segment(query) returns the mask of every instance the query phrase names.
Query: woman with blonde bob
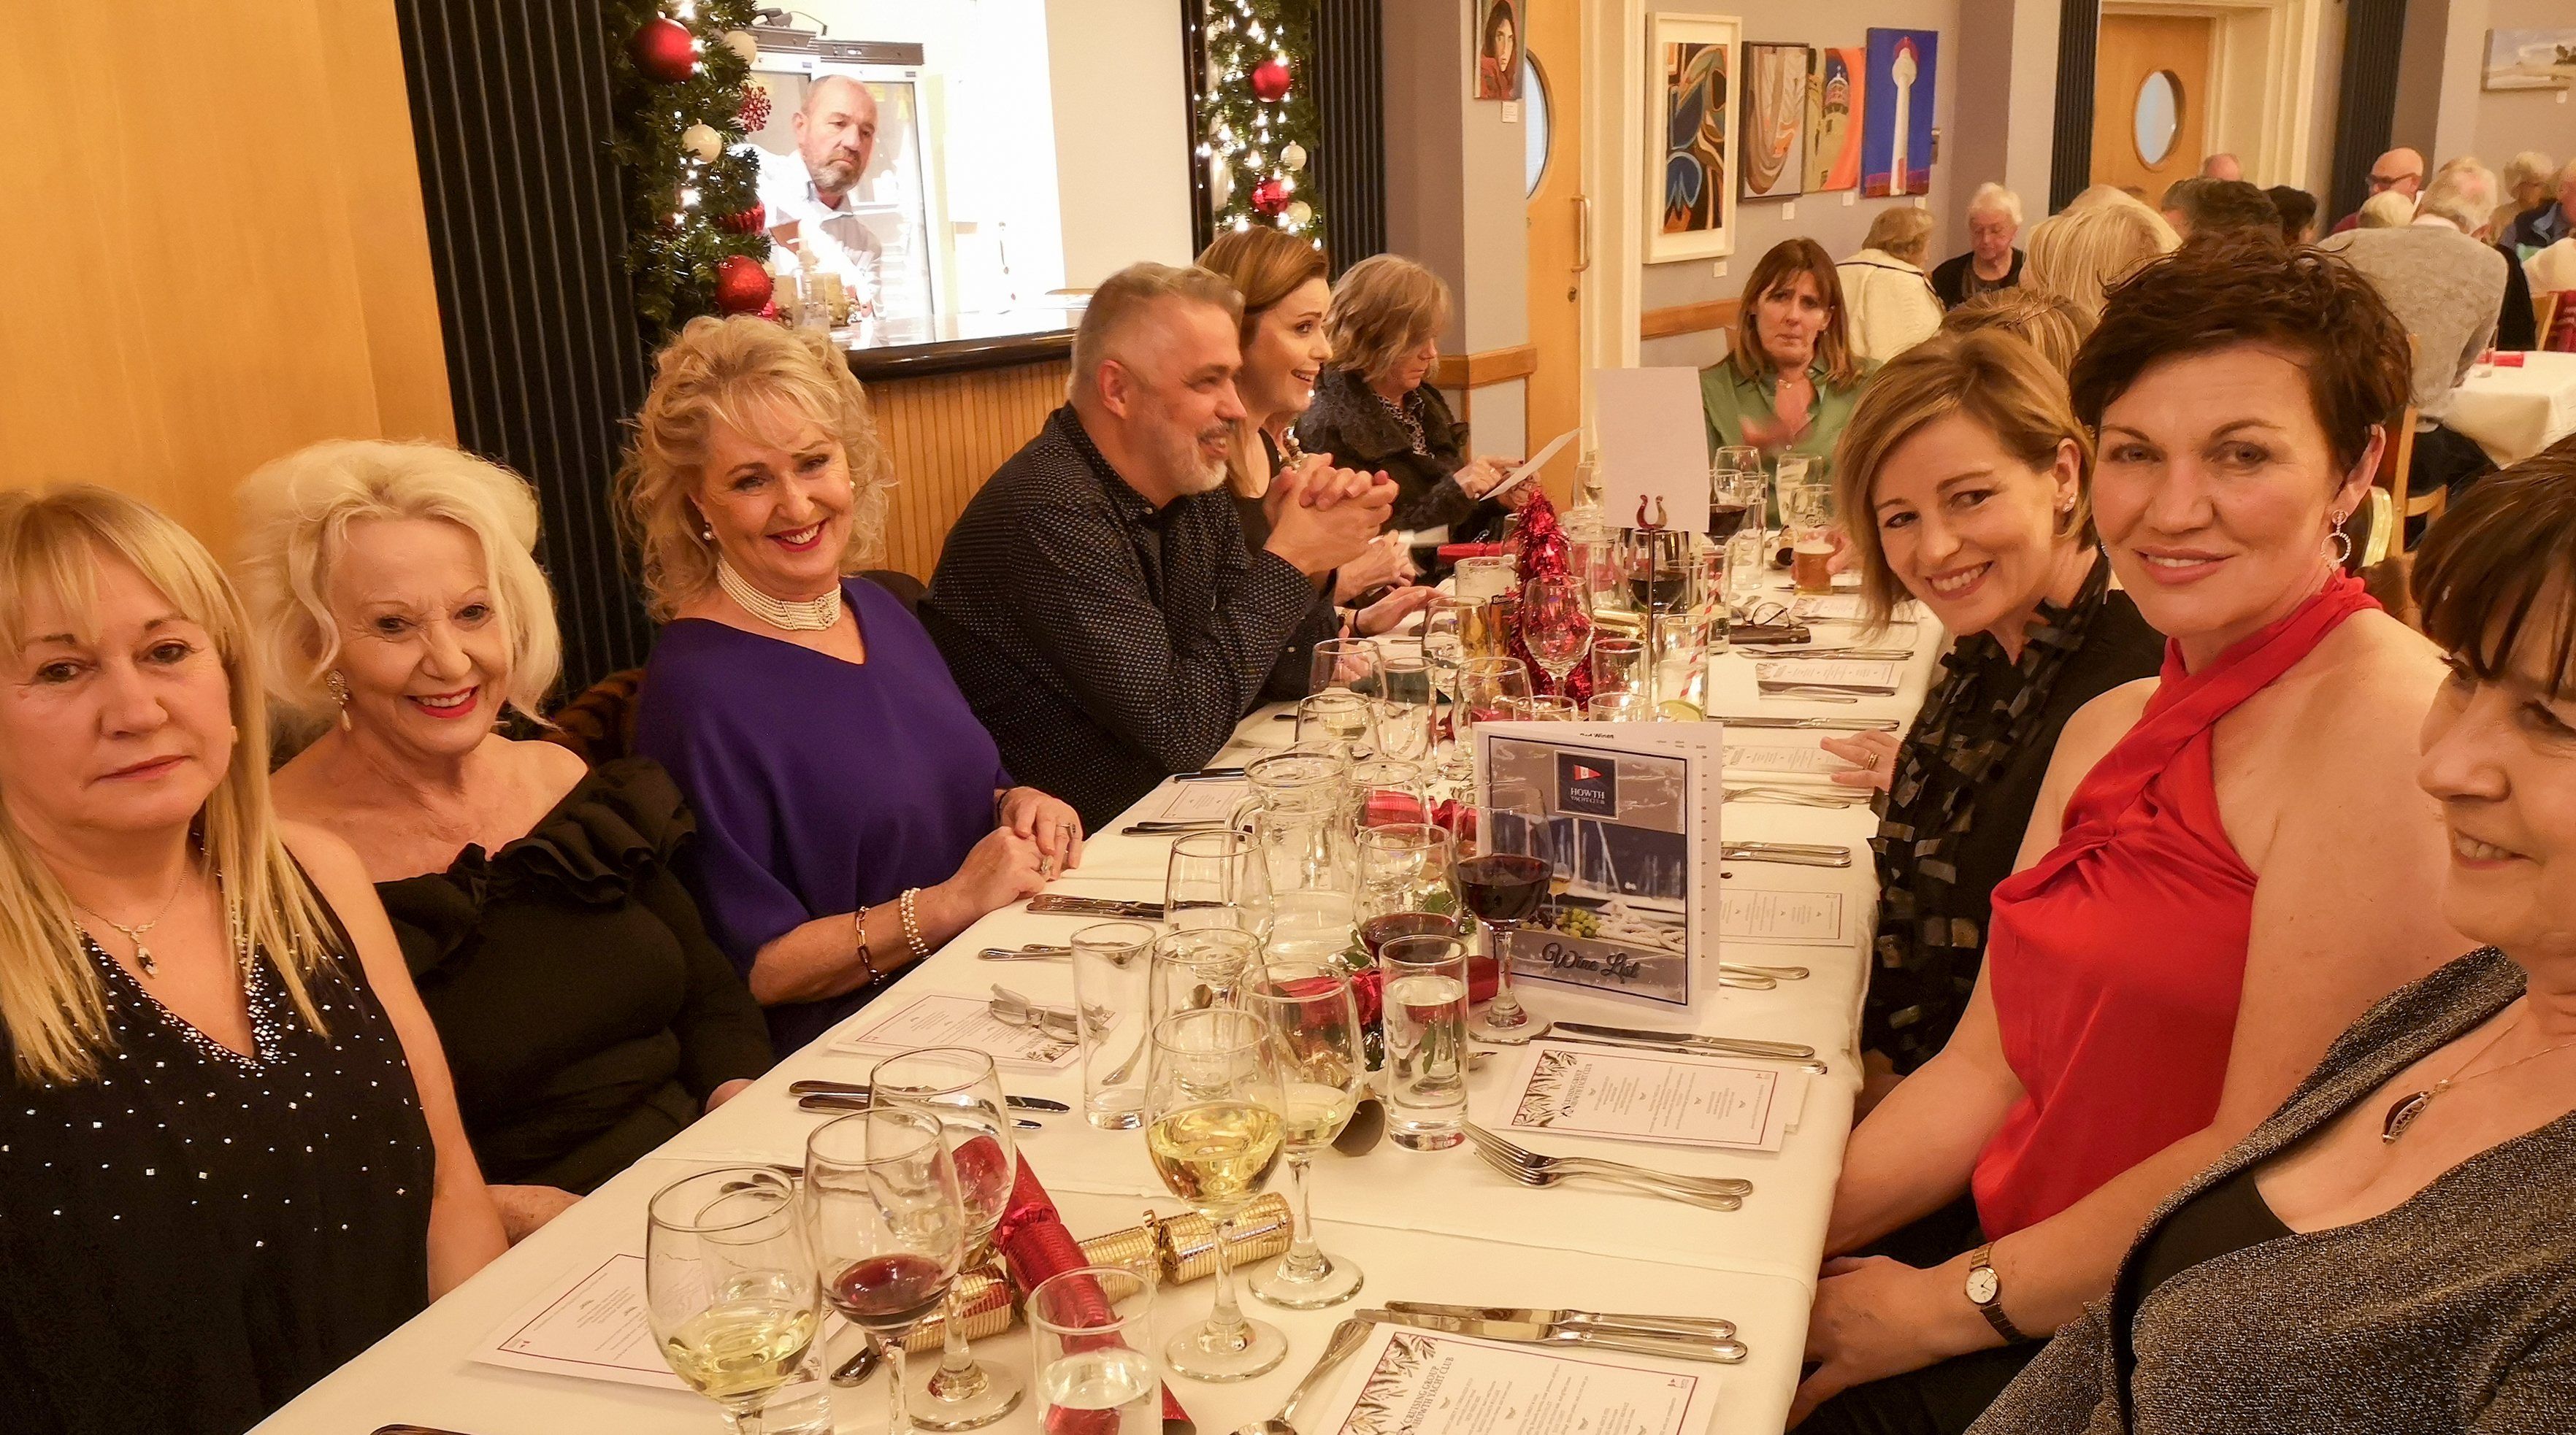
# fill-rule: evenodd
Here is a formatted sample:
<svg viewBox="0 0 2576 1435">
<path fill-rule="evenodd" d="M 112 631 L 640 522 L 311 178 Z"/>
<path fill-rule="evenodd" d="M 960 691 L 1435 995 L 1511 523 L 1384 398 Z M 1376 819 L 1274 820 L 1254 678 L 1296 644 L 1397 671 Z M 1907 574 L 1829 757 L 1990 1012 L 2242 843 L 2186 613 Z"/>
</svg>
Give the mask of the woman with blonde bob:
<svg viewBox="0 0 2576 1435">
<path fill-rule="evenodd" d="M 1860 359 L 1886 361 L 1939 331 L 1943 307 L 1924 266 L 1934 225 L 1929 211 L 1907 207 L 1883 209 L 1872 222 L 1861 250 L 1837 265 L 1852 351 Z"/>
<path fill-rule="evenodd" d="M 2061 374 L 2008 332 L 1936 336 L 1880 369 L 1840 440 L 1835 483 L 1867 614 L 1880 623 L 1909 595 L 1956 638 L 1932 692 L 1905 738 L 1871 732 L 1824 740 L 1827 749 L 1862 765 L 1835 780 L 1885 792 L 1877 855 L 1882 894 L 1863 1046 L 1881 1090 L 1937 1054 L 1963 1014 L 1981 966 L 1991 890 L 2010 873 L 2061 729 L 2083 704 L 2113 687 L 2157 672 L 2164 642 L 2116 587 L 2093 538 L 2083 492 L 2092 465 L 2093 441 L 2072 413 Z"/>
<path fill-rule="evenodd" d="M 1378 254 L 1351 266 L 1334 289 L 1325 329 L 1333 357 L 1315 385 L 1312 402 L 1293 427 L 1303 452 L 1329 456 L 1343 469 L 1382 471 L 1399 485 L 1390 528 L 1415 532 L 1446 527 L 1453 542 L 1500 537 L 1505 507 L 1516 509 L 1529 500 L 1526 486 L 1496 503 L 1484 498 L 1514 466 L 1508 460 L 1467 456 L 1468 427 L 1456 420 L 1431 380 L 1439 336 L 1452 314 L 1447 283 L 1415 260 Z"/>
<path fill-rule="evenodd" d="M 2090 321 L 2098 321 L 2108 290 L 2150 261 L 2179 247 L 2180 238 L 2162 215 L 2126 193 L 2106 185 L 2085 191 L 2063 212 L 2040 222 L 2030 231 L 2023 285 L 2070 300 Z"/>
<path fill-rule="evenodd" d="M 271 696 L 322 734 L 273 778 L 280 814 L 333 832 L 356 850 L 391 920 L 418 989 L 450 1056 L 465 1125 L 514 1241 L 631 1164 L 767 1069 L 771 1058 L 763 1017 L 724 954 L 708 940 L 673 865 L 695 824 L 670 777 L 648 758 L 626 758 L 594 770 L 553 742 L 510 740 L 495 730 L 505 704 L 532 719 L 555 676 L 559 643 L 550 591 L 535 561 L 538 500 L 519 477 L 443 444 L 342 441 L 315 445 L 258 469 L 239 489 L 245 601 L 266 652 Z"/>
<path fill-rule="evenodd" d="M 890 475 L 864 391 L 825 336 L 740 317 L 694 319 L 661 355 L 616 487 L 620 520 L 639 553 L 652 613 L 666 624 L 643 682 L 636 746 L 676 777 L 701 827 L 682 864 L 711 932 L 765 1008 L 778 1050 L 799 1048 L 864 1003 L 884 980 L 1004 904 L 1033 894 L 1081 854 L 1080 820 L 1064 801 L 1013 783 L 921 623 L 892 594 L 855 574 L 881 541 Z"/>
<path fill-rule="evenodd" d="M 1749 444 L 1773 458 L 1782 453 L 1806 456 L 1816 476 L 1830 475 L 1835 445 L 1875 364 L 1854 351 L 1838 273 L 1828 253 L 1812 239 L 1794 238 L 1774 246 L 1756 263 L 1743 291 L 1745 298 L 1727 357 L 1700 373 L 1710 449 Z"/>
<path fill-rule="evenodd" d="M 1992 291 L 1967 299 L 1944 314 L 1942 332 L 1959 335 L 1993 330 L 2010 334 L 2028 343 L 2061 378 L 2070 372 L 2085 340 L 2094 329 L 2094 319 L 2063 296 L 2018 286 Z"/>
<path fill-rule="evenodd" d="M 331 834 L 274 816 L 265 761 L 268 729 L 258 649 L 226 578 L 195 538 L 142 503 L 93 486 L 0 494 L 0 1041 L 13 1088 L 0 1113 L 0 1391 L 22 1427 L 80 1434 L 141 1429 L 231 1435 L 255 1423 L 478 1270 L 505 1240 L 460 1124 L 440 1047 L 358 859 Z M 151 1349 L 151 1379 L 102 1379 L 101 1352 Z"/>
</svg>

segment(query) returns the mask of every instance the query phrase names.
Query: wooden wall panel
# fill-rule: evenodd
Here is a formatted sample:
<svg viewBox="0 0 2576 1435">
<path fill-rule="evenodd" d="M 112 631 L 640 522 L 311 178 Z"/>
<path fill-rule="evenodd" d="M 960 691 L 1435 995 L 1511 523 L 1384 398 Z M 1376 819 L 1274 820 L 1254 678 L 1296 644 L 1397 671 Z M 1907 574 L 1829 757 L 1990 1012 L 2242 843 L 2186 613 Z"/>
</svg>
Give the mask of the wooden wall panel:
<svg viewBox="0 0 2576 1435">
<path fill-rule="evenodd" d="M 876 566 L 904 571 L 926 582 L 930 578 L 951 525 L 978 488 L 1008 458 L 1037 434 L 1049 415 L 1064 402 L 1070 366 L 1061 360 L 997 370 L 875 382 L 867 385 L 896 481 L 887 527 L 886 552 Z"/>
</svg>

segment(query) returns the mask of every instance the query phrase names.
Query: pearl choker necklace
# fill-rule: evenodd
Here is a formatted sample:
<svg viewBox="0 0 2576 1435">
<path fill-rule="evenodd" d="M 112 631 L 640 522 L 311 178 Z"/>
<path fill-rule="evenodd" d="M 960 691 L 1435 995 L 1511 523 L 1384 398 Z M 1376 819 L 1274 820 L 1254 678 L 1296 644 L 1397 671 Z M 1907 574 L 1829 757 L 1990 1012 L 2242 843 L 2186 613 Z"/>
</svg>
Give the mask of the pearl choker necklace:
<svg viewBox="0 0 2576 1435">
<path fill-rule="evenodd" d="M 808 600 L 782 601 L 762 593 L 741 577 L 720 557 L 716 566 L 716 576 L 723 591 L 750 614 L 770 626 L 787 631 L 816 631 L 831 628 L 840 618 L 844 602 L 842 589 L 837 582 L 825 594 Z"/>
</svg>

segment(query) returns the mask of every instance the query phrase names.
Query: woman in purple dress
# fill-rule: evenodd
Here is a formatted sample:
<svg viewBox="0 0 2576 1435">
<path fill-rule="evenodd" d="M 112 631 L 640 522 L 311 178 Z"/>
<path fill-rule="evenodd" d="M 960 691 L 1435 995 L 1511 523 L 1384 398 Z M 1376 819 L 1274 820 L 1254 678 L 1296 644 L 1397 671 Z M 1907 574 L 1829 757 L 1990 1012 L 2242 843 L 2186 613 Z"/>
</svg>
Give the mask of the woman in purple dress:
<svg viewBox="0 0 2576 1435">
<path fill-rule="evenodd" d="M 642 684 L 636 745 L 678 779 L 702 828 L 684 860 L 704 918 L 765 1008 L 781 1054 L 817 1038 L 897 970 L 937 949 L 987 912 L 1034 893 L 1080 858 L 1082 835 L 1075 811 L 1052 796 L 1013 784 L 923 629 L 897 598 L 853 574 L 880 544 L 889 472 L 861 386 L 822 337 L 736 317 L 694 320 L 662 354 L 617 486 L 620 518 L 637 549 L 654 616 L 667 623 Z"/>
</svg>

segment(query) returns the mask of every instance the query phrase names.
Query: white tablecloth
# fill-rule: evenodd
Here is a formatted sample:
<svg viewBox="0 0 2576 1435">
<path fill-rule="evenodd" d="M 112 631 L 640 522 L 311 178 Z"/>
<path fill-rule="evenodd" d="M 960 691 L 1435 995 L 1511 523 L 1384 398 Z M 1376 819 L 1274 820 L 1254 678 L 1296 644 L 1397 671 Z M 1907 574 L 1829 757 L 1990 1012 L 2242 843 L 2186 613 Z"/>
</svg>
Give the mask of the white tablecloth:
<svg viewBox="0 0 2576 1435">
<path fill-rule="evenodd" d="M 2473 371 L 2455 391 L 2446 425 L 2474 439 L 2499 466 L 2509 466 L 2537 453 L 2576 430 L 2576 354 L 2533 352 L 2524 355 L 2520 367 L 2487 366 L 2484 372 Z"/>
<path fill-rule="evenodd" d="M 1841 843 L 1854 851 L 1848 870 L 1730 864 L 1736 880 L 1842 893 L 1847 941 L 1842 947 L 1729 946 L 1730 959 L 1811 968 L 1813 977 L 1765 992 L 1729 991 L 1702 1030 L 1810 1043 L 1830 1059 L 1831 1075 L 1812 1081 L 1800 1124 L 1777 1155 L 1637 1149 L 1635 1158 L 1679 1169 L 1748 1177 L 1757 1187 L 1739 1212 L 1718 1213 L 1585 1183 L 1531 1191 L 1492 1174 L 1465 1149 L 1419 1154 L 1384 1143 L 1364 1158 L 1318 1157 L 1314 1204 L 1325 1245 L 1366 1271 L 1360 1306 L 1401 1299 L 1717 1315 L 1736 1321 L 1751 1358 L 1725 1368 L 1713 1431 L 1739 1435 L 1780 1430 L 1797 1380 L 1805 1323 L 1859 1075 L 1853 1049 L 1875 890 L 1866 844 L 1870 812 L 1737 803 L 1724 812 L 1727 839 Z M 485 1366 L 469 1358 L 498 1325 L 555 1282 L 617 1250 L 641 1251 L 648 1195 L 687 1170 L 742 1161 L 795 1160 L 818 1117 L 797 1111 L 786 1085 L 801 1077 L 863 1078 L 871 1058 L 826 1050 L 828 1039 L 787 1057 L 762 1081 L 610 1183 L 259 1427 L 272 1435 L 359 1435 L 395 1421 L 478 1435 L 545 1435 L 578 1430 L 711 1435 L 720 1428 L 715 1407 L 696 1396 Z M 1022 1150 L 1080 1235 L 1132 1226 L 1144 1209 L 1181 1210 L 1153 1177 L 1138 1132 L 1101 1132 L 1070 1115 L 1022 1137 Z M 977 949 L 1061 939 L 1094 919 L 1037 915 L 1015 907 L 987 916 L 878 1000 L 932 991 L 982 995 L 998 980 L 1046 1003 L 1070 1003 L 1070 970 L 1057 964 L 979 962 Z M 1203 1435 L 1219 1435 L 1272 1412 L 1352 1305 L 1316 1312 L 1282 1312 L 1246 1302 L 1291 1337 L 1290 1358 L 1274 1373 L 1240 1385 L 1172 1382 Z M 1906 717 L 1922 702 L 1939 633 L 1922 624 L 1900 695 L 1849 705 L 1754 699 L 1748 662 L 1721 658 L 1712 685 L 1716 712 Z M 1121 838 L 1114 832 L 1093 838 L 1083 868 L 1056 883 L 1058 892 L 1159 899 L 1168 839 Z M 1655 1025 L 1632 1007 L 1533 985 L 1528 1000 L 1543 1016 Z M 882 1431 L 881 1374 L 860 1390 L 834 1393 L 841 1431 Z M 1257 713 L 1240 727 L 1233 758 L 1287 742 L 1289 725 Z M 1009 1076 L 1013 1092 L 1080 1102 L 1078 1075 Z M 1210 1284 L 1167 1288 L 1160 1320 L 1203 1315 Z M 978 1344 L 981 1354 L 1027 1371 L 1027 1336 L 1018 1329 Z M 1471 1086 L 1471 1101 L 1492 1100 L 1509 1063 L 1496 1060 Z M 1012 1435 L 1038 1428 L 1030 1400 L 992 1430 Z M 1599 1143 L 1558 1142 L 1554 1150 L 1598 1149 Z"/>
</svg>

